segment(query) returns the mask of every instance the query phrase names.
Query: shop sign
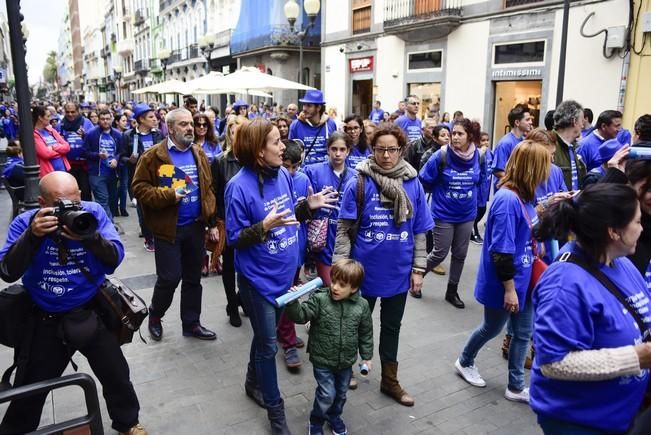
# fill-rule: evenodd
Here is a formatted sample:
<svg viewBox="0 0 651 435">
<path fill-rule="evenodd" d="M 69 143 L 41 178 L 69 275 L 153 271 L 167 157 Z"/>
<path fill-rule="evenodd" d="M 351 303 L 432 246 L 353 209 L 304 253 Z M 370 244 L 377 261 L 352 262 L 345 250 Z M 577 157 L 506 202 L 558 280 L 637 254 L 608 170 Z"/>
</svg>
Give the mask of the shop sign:
<svg viewBox="0 0 651 435">
<path fill-rule="evenodd" d="M 368 57 L 358 58 L 353 59 L 349 59 L 349 67 L 351 73 L 362 72 L 373 71 L 374 59 L 373 55 Z"/>
<path fill-rule="evenodd" d="M 492 71 L 492 78 L 497 80 L 502 79 L 525 79 L 542 78 L 542 68 L 510 68 L 508 69 L 496 69 Z"/>
</svg>

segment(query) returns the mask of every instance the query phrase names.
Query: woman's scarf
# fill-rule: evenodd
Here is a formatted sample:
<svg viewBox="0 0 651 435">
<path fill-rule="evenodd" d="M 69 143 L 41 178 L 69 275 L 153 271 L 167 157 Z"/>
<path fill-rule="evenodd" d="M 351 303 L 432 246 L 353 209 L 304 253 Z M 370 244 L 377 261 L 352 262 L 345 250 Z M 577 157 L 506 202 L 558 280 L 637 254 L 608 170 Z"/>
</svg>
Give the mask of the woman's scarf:
<svg viewBox="0 0 651 435">
<path fill-rule="evenodd" d="M 280 166 L 278 167 L 262 166 L 256 170 L 258 177 L 258 183 L 259 191 L 262 198 L 263 196 L 263 190 L 264 182 L 265 178 L 277 178 L 280 170 Z"/>
<path fill-rule="evenodd" d="M 471 143 L 466 152 L 463 152 L 459 150 L 456 150 L 451 144 L 448 148 L 457 156 L 463 160 L 468 161 L 472 160 L 474 158 L 475 150 L 476 152 L 476 147 L 474 143 Z"/>
<path fill-rule="evenodd" d="M 356 166 L 356 170 L 360 173 L 368 176 L 375 181 L 380 191 L 380 201 L 382 205 L 388 208 L 393 208 L 394 216 L 394 221 L 397 227 L 413 216 L 413 206 L 406 192 L 403 187 L 403 182 L 417 177 L 417 173 L 415 169 L 403 159 L 401 157 L 393 168 L 389 169 L 383 169 L 377 163 L 373 154 Z"/>
</svg>

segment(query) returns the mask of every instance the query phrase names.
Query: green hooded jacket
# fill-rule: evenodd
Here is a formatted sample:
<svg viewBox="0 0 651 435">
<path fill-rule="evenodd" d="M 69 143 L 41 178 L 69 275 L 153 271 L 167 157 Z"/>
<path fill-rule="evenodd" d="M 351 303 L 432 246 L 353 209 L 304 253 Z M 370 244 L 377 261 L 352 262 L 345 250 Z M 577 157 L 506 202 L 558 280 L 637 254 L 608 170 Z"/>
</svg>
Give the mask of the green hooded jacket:
<svg viewBox="0 0 651 435">
<path fill-rule="evenodd" d="M 554 155 L 554 163 L 562 170 L 566 186 L 571 192 L 572 188 L 572 176 L 571 167 L 570 150 L 568 146 L 556 131 L 553 132 L 556 136 L 557 144 L 556 151 Z M 577 169 L 579 188 L 581 188 L 581 185 L 587 173 L 585 164 L 582 159 L 581 155 L 577 151 L 577 147 L 575 144 L 573 150 L 575 157 L 575 162 Z"/>
<path fill-rule="evenodd" d="M 352 367 L 356 363 L 358 351 L 363 360 L 371 360 L 373 352 L 373 328 L 370 308 L 367 301 L 362 297 L 358 291 L 346 299 L 338 301 L 331 299 L 329 288 L 322 288 L 312 294 L 308 300 L 302 303 L 291 303 L 286 306 L 285 313 L 290 320 L 302 324 L 310 322 L 309 337 L 307 350 L 310 355 L 310 360 L 314 366 L 334 370 L 339 370 Z"/>
</svg>

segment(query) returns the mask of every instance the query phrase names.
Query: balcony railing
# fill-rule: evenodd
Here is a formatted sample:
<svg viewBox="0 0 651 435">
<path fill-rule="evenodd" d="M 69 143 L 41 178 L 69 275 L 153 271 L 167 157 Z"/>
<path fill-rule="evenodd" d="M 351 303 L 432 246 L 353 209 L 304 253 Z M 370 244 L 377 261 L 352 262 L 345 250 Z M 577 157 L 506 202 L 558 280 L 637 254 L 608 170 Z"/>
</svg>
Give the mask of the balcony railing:
<svg viewBox="0 0 651 435">
<path fill-rule="evenodd" d="M 234 35 L 236 39 L 231 39 L 231 53 L 236 54 L 265 48 L 280 47 L 298 47 L 301 41 L 296 34 L 291 31 L 289 25 L 280 25 L 278 26 L 269 26 L 268 31 L 264 32 L 258 31 L 254 34 L 239 33 L 235 32 Z M 307 33 L 303 43 L 303 47 L 320 47 L 320 34 Z"/>
<path fill-rule="evenodd" d="M 192 44 L 188 47 L 188 58 L 191 59 L 198 57 L 199 57 L 199 49 L 197 44 Z"/>
<path fill-rule="evenodd" d="M 386 0 L 384 22 L 386 26 L 400 25 L 405 20 L 410 21 L 415 18 L 424 18 L 444 16 L 461 16 L 461 0 Z"/>
<path fill-rule="evenodd" d="M 134 70 L 136 73 L 140 72 L 144 72 L 148 71 L 149 67 L 149 61 L 145 59 L 139 59 L 141 60 L 136 60 L 134 63 Z"/>
<path fill-rule="evenodd" d="M 149 66 L 150 70 L 157 70 L 161 68 L 160 60 L 158 59 L 150 59 L 149 62 Z"/>
<path fill-rule="evenodd" d="M 539 3 L 544 1 L 546 0 L 505 0 L 505 8 L 520 6 L 535 3 Z"/>
</svg>

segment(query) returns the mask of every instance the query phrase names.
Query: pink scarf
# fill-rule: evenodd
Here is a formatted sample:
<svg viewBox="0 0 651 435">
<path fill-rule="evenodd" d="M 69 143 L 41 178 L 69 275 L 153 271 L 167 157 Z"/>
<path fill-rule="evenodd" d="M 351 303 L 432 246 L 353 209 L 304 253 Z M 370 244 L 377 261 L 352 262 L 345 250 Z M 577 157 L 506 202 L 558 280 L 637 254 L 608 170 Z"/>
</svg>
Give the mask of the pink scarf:
<svg viewBox="0 0 651 435">
<path fill-rule="evenodd" d="M 462 152 L 457 150 L 451 145 L 448 147 L 452 152 L 463 160 L 468 161 L 470 161 L 474 156 L 476 149 L 475 143 L 471 143 L 466 152 Z"/>
</svg>

